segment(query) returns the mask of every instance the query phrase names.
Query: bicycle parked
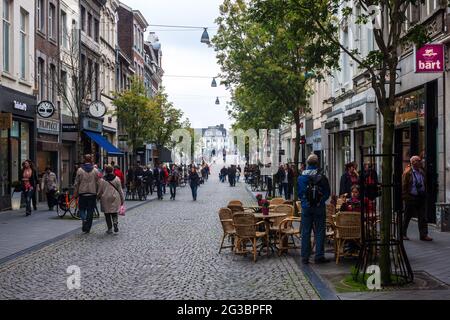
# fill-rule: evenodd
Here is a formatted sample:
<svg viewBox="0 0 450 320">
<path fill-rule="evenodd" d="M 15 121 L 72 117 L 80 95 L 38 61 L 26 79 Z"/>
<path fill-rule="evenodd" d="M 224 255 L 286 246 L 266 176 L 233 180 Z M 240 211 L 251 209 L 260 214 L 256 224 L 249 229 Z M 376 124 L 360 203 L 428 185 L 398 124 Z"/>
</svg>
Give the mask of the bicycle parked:
<svg viewBox="0 0 450 320">
<path fill-rule="evenodd" d="M 73 219 L 81 220 L 78 207 L 78 198 L 75 198 L 74 195 L 69 193 L 69 189 L 65 188 L 62 193 L 57 196 L 57 213 L 58 217 L 63 218 L 69 212 Z M 94 214 L 94 218 L 99 218 L 100 215 L 97 207 L 95 207 Z"/>
</svg>

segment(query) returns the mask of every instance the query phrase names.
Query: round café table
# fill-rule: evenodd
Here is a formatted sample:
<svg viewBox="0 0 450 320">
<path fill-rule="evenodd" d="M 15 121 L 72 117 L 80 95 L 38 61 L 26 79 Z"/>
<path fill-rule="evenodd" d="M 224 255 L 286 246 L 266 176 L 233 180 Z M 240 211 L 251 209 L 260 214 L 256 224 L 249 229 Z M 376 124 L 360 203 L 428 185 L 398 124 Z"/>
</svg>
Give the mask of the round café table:
<svg viewBox="0 0 450 320">
<path fill-rule="evenodd" d="M 275 252 L 274 247 L 275 249 L 275 244 L 271 241 L 270 240 L 270 223 L 271 225 L 270 219 L 282 217 L 287 217 L 287 214 L 283 213 L 268 212 L 270 213 L 267 215 L 265 215 L 261 213 L 255 213 L 254 215 L 256 219 L 259 219 L 264 220 L 266 231 L 269 232 L 269 246 L 271 249 L 273 254 Z M 260 250 L 260 254 L 262 250 L 264 246 L 262 246 Z"/>
</svg>

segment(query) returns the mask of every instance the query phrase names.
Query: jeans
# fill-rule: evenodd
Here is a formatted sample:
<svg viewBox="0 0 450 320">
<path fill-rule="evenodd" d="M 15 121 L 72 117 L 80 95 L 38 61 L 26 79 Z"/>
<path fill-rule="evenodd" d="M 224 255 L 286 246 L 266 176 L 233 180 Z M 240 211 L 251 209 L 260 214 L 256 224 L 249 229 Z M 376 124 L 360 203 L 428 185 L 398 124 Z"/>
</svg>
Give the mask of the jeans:
<svg viewBox="0 0 450 320">
<path fill-rule="evenodd" d="M 157 193 L 158 199 L 161 199 L 163 197 L 162 184 L 159 182 L 155 183 L 157 184 Z"/>
<path fill-rule="evenodd" d="M 82 220 L 82 231 L 85 232 L 90 232 L 92 225 L 93 218 L 93 214 L 97 204 L 96 195 L 88 195 L 84 196 L 80 196 L 79 199 L 79 207 L 80 217 Z"/>
<path fill-rule="evenodd" d="M 31 214 L 32 208 L 32 202 L 34 191 L 35 190 L 30 190 L 28 191 L 24 191 L 24 195 L 26 204 L 26 214 L 29 215 Z"/>
<path fill-rule="evenodd" d="M 194 200 L 196 201 L 197 197 L 197 193 L 198 185 L 194 184 L 191 184 L 190 186 L 191 188 L 193 199 Z"/>
<path fill-rule="evenodd" d="M 316 248 L 315 258 L 316 260 L 324 257 L 325 232 L 326 216 L 326 210 L 324 205 L 320 207 L 310 208 L 302 208 L 302 222 L 301 226 L 302 230 L 302 238 L 301 255 L 303 259 L 309 259 L 311 252 L 311 232 L 314 225 L 314 232 Z"/>
<path fill-rule="evenodd" d="M 175 199 L 176 195 L 176 191 L 177 185 L 176 183 L 170 183 L 169 185 L 170 189 L 170 193 L 172 198 Z"/>
<path fill-rule="evenodd" d="M 284 183 L 283 182 L 282 187 L 284 194 L 284 196 L 286 200 L 290 200 L 291 198 L 291 189 L 289 184 L 288 183 Z"/>
<path fill-rule="evenodd" d="M 163 183 L 162 184 L 163 193 L 166 194 L 166 185 L 167 184 Z"/>
</svg>

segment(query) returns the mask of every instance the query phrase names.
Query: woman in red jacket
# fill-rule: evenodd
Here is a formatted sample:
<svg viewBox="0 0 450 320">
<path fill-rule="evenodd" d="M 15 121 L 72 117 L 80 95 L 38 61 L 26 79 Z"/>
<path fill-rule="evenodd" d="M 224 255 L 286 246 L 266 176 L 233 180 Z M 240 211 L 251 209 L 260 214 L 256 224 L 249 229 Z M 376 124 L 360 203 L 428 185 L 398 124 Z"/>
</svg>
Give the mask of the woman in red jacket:
<svg viewBox="0 0 450 320">
<path fill-rule="evenodd" d="M 114 166 L 114 175 L 120 179 L 121 185 L 123 189 L 125 185 L 125 180 L 123 172 L 120 170 L 119 166 L 115 165 L 117 166 Z"/>
</svg>

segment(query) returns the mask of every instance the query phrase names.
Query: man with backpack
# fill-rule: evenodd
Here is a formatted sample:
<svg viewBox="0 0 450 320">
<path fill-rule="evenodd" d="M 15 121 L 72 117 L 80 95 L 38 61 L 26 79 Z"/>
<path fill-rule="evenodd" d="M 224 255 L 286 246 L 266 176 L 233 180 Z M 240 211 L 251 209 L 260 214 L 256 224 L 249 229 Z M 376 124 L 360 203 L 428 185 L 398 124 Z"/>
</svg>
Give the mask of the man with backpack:
<svg viewBox="0 0 450 320">
<path fill-rule="evenodd" d="M 325 204 L 330 196 L 330 186 L 327 178 L 319 168 L 319 163 L 317 155 L 311 154 L 307 160 L 307 167 L 298 179 L 298 187 L 299 197 L 302 207 L 302 238 L 301 255 L 303 264 L 308 264 L 311 251 L 311 231 L 314 225 L 315 242 L 316 246 L 315 263 L 324 263 L 329 262 L 325 257 L 324 252 L 326 221 L 326 208 Z"/>
</svg>

